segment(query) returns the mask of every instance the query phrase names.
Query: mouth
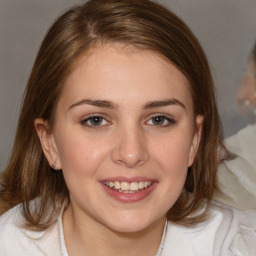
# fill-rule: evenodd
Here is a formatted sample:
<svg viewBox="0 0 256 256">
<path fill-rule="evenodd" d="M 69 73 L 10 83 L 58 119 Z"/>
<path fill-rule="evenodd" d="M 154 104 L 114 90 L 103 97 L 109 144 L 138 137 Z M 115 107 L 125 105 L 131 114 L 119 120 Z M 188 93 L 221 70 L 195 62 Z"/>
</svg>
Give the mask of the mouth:
<svg viewBox="0 0 256 256">
<path fill-rule="evenodd" d="M 103 184 L 107 187 L 115 191 L 122 193 L 130 193 L 128 194 L 134 193 L 138 193 L 152 186 L 153 182 L 149 181 L 128 182 L 112 181 L 104 181 Z"/>
<path fill-rule="evenodd" d="M 100 184 L 101 184 L 106 194 L 118 201 L 122 202 L 127 203 L 137 202 L 143 200 L 153 193 L 157 187 L 158 183 L 159 183 L 158 180 L 147 177 L 140 176 L 129 177 L 122 176 L 118 177 L 113 177 L 102 180 L 100 180 Z"/>
</svg>

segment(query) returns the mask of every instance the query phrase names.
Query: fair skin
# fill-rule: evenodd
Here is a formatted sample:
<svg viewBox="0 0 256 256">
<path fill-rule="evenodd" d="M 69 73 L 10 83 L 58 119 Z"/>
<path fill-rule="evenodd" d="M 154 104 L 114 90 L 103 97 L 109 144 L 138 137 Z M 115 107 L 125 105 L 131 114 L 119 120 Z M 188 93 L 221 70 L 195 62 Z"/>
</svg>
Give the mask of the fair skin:
<svg viewBox="0 0 256 256">
<path fill-rule="evenodd" d="M 56 169 L 62 169 L 70 194 L 70 203 L 63 215 L 64 234 L 69 255 L 155 255 L 161 239 L 166 214 L 178 198 L 184 185 L 188 167 L 192 165 L 198 147 L 203 119 L 201 116 L 194 117 L 188 81 L 182 73 L 171 63 L 155 53 L 112 45 L 105 45 L 94 50 L 80 59 L 66 81 L 57 107 L 55 121 L 52 131 L 48 132 L 46 120 L 36 119 L 35 124 L 45 154 L 50 164 L 55 163 Z"/>
</svg>

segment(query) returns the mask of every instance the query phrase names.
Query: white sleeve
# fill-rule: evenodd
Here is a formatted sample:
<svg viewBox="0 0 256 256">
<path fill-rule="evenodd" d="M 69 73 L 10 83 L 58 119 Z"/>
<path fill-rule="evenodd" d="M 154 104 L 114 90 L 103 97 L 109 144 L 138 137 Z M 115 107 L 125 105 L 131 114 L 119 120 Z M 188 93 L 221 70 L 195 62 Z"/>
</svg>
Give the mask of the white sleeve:
<svg viewBox="0 0 256 256">
<path fill-rule="evenodd" d="M 248 125 L 247 127 L 241 130 L 236 134 L 230 137 L 225 140 L 225 144 L 230 151 L 236 155 L 236 159 L 225 161 L 219 165 L 218 172 L 218 182 L 220 191 L 215 191 L 214 200 L 231 206 L 243 210 L 256 209 L 256 125 Z"/>
</svg>

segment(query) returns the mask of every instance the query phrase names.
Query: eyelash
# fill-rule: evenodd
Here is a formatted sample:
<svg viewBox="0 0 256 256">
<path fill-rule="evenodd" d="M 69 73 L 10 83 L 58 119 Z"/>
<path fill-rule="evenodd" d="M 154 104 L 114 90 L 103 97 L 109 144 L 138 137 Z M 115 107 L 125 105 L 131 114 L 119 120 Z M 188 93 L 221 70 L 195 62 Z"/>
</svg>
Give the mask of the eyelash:
<svg viewBox="0 0 256 256">
<path fill-rule="evenodd" d="M 149 120 L 146 123 L 155 118 L 159 118 L 163 119 L 164 122 L 168 121 L 167 122 L 169 123 L 162 125 L 163 124 L 158 125 L 153 123 L 154 124 L 149 124 L 155 127 L 156 128 L 166 128 L 175 124 L 176 124 L 176 122 L 173 117 L 168 116 L 170 115 L 162 114 L 156 114 L 152 116 L 151 116 Z"/>
<path fill-rule="evenodd" d="M 110 124 L 110 122 L 102 115 L 98 114 L 94 114 L 80 121 L 80 124 L 92 129 L 100 129 L 103 127 L 101 126 L 106 126 Z M 166 121 L 169 123 L 163 125 L 161 124 L 154 124 L 154 121 L 151 122 L 153 123 L 148 125 L 153 126 L 156 128 L 165 128 L 174 125 L 176 122 L 173 118 L 167 115 L 163 114 L 155 114 L 155 115 L 150 117 L 146 123 L 146 124 L 151 120 L 158 118 L 162 119 L 163 122 L 167 122 Z M 101 123 L 98 125 L 88 124 L 88 122 L 93 121 L 93 119 L 101 119 L 99 120 Z M 104 122 L 106 122 L 107 123 L 102 125 L 102 120 Z"/>
<path fill-rule="evenodd" d="M 103 125 L 104 126 L 110 125 L 109 124 L 110 122 L 102 115 L 98 114 L 94 114 L 92 115 L 88 117 L 87 117 L 81 121 L 80 120 L 80 124 L 92 129 L 101 129 Z M 87 123 L 94 120 L 95 122 L 95 119 L 99 119 L 100 123 L 99 125 L 94 125 L 91 123 L 92 124 Z M 105 122 L 107 123 L 102 125 L 102 121 Z"/>
</svg>

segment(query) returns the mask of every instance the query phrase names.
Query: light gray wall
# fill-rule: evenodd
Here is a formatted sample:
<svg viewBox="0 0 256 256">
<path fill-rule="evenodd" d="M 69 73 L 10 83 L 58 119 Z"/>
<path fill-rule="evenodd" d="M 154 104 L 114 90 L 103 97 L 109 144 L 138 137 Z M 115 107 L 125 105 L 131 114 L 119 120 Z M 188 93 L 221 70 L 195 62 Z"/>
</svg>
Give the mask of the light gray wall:
<svg viewBox="0 0 256 256">
<path fill-rule="evenodd" d="M 226 136 L 233 134 L 249 122 L 253 122 L 254 118 L 252 114 L 243 115 L 239 112 L 235 103 L 236 90 L 245 67 L 246 59 L 256 38 L 256 0 L 159 0 L 158 2 L 163 3 L 186 21 L 199 39 L 208 56 L 213 73 L 215 82 L 217 89 L 219 106 Z M 58 15 L 71 5 L 84 2 L 80 0 L 0 0 L 0 143 L 0 171 L 4 168 L 13 142 L 23 90 L 25 86 L 36 54 L 42 39 L 49 26 Z"/>
</svg>

